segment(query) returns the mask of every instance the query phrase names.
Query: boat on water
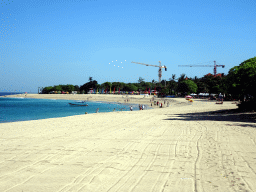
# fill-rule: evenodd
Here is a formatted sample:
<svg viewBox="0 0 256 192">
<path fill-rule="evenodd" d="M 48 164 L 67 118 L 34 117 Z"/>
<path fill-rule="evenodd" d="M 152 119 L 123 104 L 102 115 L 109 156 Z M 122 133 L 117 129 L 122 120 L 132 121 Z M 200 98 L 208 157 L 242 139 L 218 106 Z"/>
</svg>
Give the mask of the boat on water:
<svg viewBox="0 0 256 192">
<path fill-rule="evenodd" d="M 69 105 L 74 106 L 88 106 L 88 104 L 84 103 L 69 103 Z"/>
</svg>

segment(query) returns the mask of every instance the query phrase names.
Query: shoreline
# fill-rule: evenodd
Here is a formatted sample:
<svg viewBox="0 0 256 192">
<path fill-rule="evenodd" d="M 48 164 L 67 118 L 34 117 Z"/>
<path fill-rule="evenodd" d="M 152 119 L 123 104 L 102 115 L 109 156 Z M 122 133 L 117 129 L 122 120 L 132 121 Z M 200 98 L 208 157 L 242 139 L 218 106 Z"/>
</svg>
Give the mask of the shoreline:
<svg viewBox="0 0 256 192">
<path fill-rule="evenodd" d="M 11 98 L 20 97 L 27 98 L 44 99 L 48 99 L 69 100 L 78 100 L 91 101 L 110 102 L 126 104 L 144 104 L 153 109 L 160 108 L 159 106 L 155 105 L 154 106 L 153 99 L 158 102 L 164 104 L 162 108 L 166 108 L 167 106 L 167 102 L 171 103 L 173 102 L 177 102 L 176 100 L 177 99 L 179 100 L 178 102 L 182 103 L 187 103 L 189 102 L 182 98 L 175 98 L 175 99 L 171 98 L 157 98 L 153 96 L 144 97 L 144 95 L 119 95 L 99 94 L 75 94 L 77 95 L 65 94 L 18 94 L 16 95 L 12 95 L 0 96 L 3 97 L 7 97 Z M 152 107 L 151 105 L 152 102 Z"/>
</svg>

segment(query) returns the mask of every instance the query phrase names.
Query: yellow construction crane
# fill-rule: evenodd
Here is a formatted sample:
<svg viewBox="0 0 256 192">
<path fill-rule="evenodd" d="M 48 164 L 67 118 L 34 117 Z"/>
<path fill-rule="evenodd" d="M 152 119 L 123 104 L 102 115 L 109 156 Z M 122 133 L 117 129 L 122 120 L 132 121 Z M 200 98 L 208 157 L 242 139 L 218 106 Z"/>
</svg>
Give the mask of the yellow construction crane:
<svg viewBox="0 0 256 192">
<path fill-rule="evenodd" d="M 161 83 L 162 69 L 163 68 L 165 68 L 165 71 L 167 71 L 167 67 L 164 65 L 165 66 L 161 66 L 161 61 L 159 61 L 159 66 L 157 65 L 146 64 L 137 62 L 133 62 L 133 60 L 131 63 L 139 64 L 148 66 L 159 67 L 158 74 L 159 79 L 159 83 Z"/>
</svg>

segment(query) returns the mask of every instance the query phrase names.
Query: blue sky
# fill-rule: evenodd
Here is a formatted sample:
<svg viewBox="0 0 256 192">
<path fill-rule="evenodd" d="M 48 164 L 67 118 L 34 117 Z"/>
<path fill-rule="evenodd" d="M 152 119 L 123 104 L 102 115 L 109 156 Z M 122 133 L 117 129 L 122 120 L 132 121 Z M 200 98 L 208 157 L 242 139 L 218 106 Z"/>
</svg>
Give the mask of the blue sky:
<svg viewBox="0 0 256 192">
<path fill-rule="evenodd" d="M 160 61 L 169 68 L 163 72 L 162 79 L 168 80 L 174 73 L 178 78 L 183 72 L 189 77 L 201 77 L 208 73 L 213 73 L 213 67 L 178 67 L 178 65 L 203 64 L 213 65 L 214 59 L 218 64 L 225 65 L 225 68 L 218 67 L 216 72 L 228 74 L 229 69 L 248 59 L 256 56 L 256 0 L 181 0 L 162 0 L 156 1 L 148 0 L 26 0 L 0 0 L 0 87 L 0 91 L 18 91 L 37 92 L 38 87 L 65 84 L 82 85 L 87 82 L 90 76 L 100 84 L 107 81 L 112 82 L 118 81 L 123 82 L 138 82 L 139 76 L 147 81 L 158 80 L 158 68 L 130 63 L 132 61 L 156 65 Z"/>
</svg>

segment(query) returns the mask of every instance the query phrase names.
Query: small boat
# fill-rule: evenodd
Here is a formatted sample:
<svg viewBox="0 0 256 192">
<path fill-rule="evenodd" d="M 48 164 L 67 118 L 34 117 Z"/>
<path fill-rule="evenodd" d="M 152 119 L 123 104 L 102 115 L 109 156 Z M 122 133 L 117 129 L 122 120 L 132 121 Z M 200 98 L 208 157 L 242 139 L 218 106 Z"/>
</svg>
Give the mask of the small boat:
<svg viewBox="0 0 256 192">
<path fill-rule="evenodd" d="M 88 104 L 84 104 L 74 103 L 69 103 L 70 105 L 75 106 L 88 106 Z"/>
</svg>

